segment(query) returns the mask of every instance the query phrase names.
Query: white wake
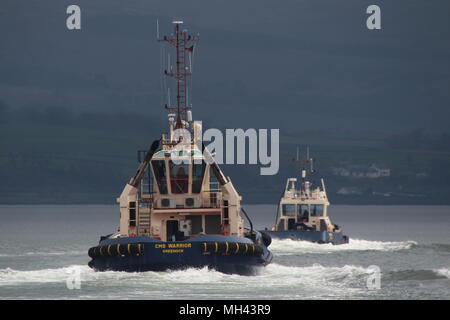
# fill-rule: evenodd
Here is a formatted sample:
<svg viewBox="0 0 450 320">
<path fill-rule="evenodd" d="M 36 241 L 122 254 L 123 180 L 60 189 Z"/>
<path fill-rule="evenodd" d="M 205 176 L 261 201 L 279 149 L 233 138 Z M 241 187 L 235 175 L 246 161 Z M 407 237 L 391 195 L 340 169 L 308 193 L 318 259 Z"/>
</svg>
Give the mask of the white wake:
<svg viewBox="0 0 450 320">
<path fill-rule="evenodd" d="M 314 243 L 307 241 L 300 241 L 288 239 L 278 240 L 280 239 L 273 239 L 269 248 L 273 253 L 290 254 L 294 253 L 298 254 L 307 253 L 328 253 L 346 251 L 395 251 L 409 249 L 418 244 L 414 241 L 400 241 L 396 242 L 380 241 L 374 241 L 358 239 L 350 239 L 349 244 L 334 245 L 329 243 L 323 244 Z"/>
</svg>

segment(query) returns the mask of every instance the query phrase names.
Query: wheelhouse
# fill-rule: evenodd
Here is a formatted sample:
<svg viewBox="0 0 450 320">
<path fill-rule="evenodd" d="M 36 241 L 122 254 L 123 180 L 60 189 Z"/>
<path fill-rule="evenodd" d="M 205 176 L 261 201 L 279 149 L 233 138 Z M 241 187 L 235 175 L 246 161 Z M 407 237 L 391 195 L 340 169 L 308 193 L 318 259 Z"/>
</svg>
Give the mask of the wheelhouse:
<svg viewBox="0 0 450 320">
<path fill-rule="evenodd" d="M 240 197 L 232 186 L 231 182 L 226 180 L 217 165 L 206 162 L 202 153 L 195 147 L 188 151 L 176 151 L 170 146 L 166 145 L 151 158 L 146 174 L 141 182 L 135 203 L 129 203 L 129 220 L 128 229 L 130 234 L 148 236 L 165 241 L 179 241 L 202 234 L 243 235 L 243 221 L 239 214 L 240 208 Z"/>
<path fill-rule="evenodd" d="M 318 187 L 312 190 L 309 181 L 303 181 L 303 188 L 297 189 L 296 184 L 297 178 L 289 178 L 286 184 L 285 192 L 279 203 L 277 224 L 273 229 L 277 231 L 299 230 L 326 231 L 335 231 L 336 227 L 331 222 L 328 213 L 329 202 L 323 187 L 322 190 Z"/>
</svg>

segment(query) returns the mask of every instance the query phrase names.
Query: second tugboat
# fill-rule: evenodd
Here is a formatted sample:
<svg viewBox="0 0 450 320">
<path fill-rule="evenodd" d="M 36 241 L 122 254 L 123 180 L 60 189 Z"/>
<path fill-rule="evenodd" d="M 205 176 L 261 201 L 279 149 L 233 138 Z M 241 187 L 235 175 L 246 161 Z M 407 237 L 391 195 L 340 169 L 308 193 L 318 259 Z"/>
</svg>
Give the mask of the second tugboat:
<svg viewBox="0 0 450 320">
<path fill-rule="evenodd" d="M 203 146 L 195 141 L 195 132 L 200 129 L 198 124 L 192 121 L 192 112 L 186 97 L 187 78 L 191 73 L 191 67 L 185 62 L 190 60 L 193 49 L 193 43 L 198 38 L 189 35 L 187 30 L 180 30 L 181 21 L 174 21 L 175 29 L 171 36 L 166 36 L 159 40 L 171 44 L 176 49 L 175 70 L 171 67 L 163 73 L 175 79 L 177 92 L 175 106 L 166 105 L 166 108 L 174 111 L 169 116 L 169 134 L 162 134 L 161 145 L 156 139 L 141 160 L 138 170 L 125 187 L 118 200 L 120 204 L 120 225 L 119 232 L 101 238 L 98 245 L 89 249 L 90 267 L 100 271 L 110 270 L 135 272 L 172 270 L 176 269 L 209 267 L 225 273 L 248 275 L 254 274 L 262 267 L 271 262 L 272 254 L 267 248 L 271 240 L 254 229 L 249 219 L 250 228 L 245 228 L 241 212 L 247 217 L 240 204 L 241 198 L 229 178 L 225 176 Z"/>
<path fill-rule="evenodd" d="M 264 236 L 269 235 L 273 238 L 299 240 L 321 243 L 344 244 L 349 243 L 349 237 L 344 235 L 340 227 L 335 224 L 331 223 L 328 208 L 330 204 L 326 192 L 324 181 L 321 179 L 322 188 L 318 187 L 314 188 L 313 184 L 307 179 L 307 173 L 313 173 L 313 159 L 309 157 L 309 149 L 305 160 L 299 160 L 297 150 L 297 157 L 296 162 L 304 165 L 301 171 L 302 177 L 300 188 L 297 187 L 297 178 L 288 178 L 283 195 L 280 200 L 277 211 L 276 224 L 272 227 L 271 231 L 263 230 Z"/>
</svg>

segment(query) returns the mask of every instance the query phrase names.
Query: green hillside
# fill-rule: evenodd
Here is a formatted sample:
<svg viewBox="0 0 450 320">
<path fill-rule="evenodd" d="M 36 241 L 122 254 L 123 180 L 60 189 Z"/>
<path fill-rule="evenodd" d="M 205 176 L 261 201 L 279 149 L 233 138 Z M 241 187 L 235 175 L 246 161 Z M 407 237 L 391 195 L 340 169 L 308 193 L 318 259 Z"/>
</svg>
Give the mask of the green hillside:
<svg viewBox="0 0 450 320">
<path fill-rule="evenodd" d="M 0 123 L 0 203 L 113 203 L 130 177 L 135 171 L 137 164 L 137 150 L 145 150 L 154 139 L 158 138 L 163 126 L 163 120 L 127 114 L 105 115 L 95 114 L 69 115 L 52 118 L 43 113 L 33 118 L 22 118 L 13 111 Z M 307 144 L 315 161 L 318 176 L 313 178 L 317 181 L 324 176 L 331 201 L 338 203 L 450 203 L 450 150 L 448 146 L 448 135 L 430 136 L 422 133 L 422 138 L 417 140 L 417 131 L 394 136 L 377 132 L 325 131 L 296 131 L 285 132 L 281 129 L 280 172 L 274 176 L 259 176 L 259 165 L 223 165 L 223 170 L 231 177 L 246 202 L 275 202 L 284 187 L 285 179 L 299 173 L 293 162 L 298 145 L 304 153 Z M 373 164 L 390 170 L 390 176 L 376 179 L 356 179 L 333 174 L 332 167 L 369 166 Z M 345 195 L 345 190 L 356 190 Z"/>
</svg>

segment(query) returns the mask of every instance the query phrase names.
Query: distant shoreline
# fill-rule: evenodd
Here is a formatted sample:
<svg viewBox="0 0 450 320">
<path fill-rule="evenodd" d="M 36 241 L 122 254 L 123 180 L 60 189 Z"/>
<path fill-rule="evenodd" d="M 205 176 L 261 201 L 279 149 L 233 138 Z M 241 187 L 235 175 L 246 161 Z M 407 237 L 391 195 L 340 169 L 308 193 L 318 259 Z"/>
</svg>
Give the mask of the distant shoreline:
<svg viewBox="0 0 450 320">
<path fill-rule="evenodd" d="M 118 206 L 117 202 L 111 201 L 63 201 L 65 200 L 57 201 L 52 201 L 41 199 L 41 201 L 34 200 L 30 199 L 29 201 L 0 201 L 0 206 L 30 205 L 109 205 Z M 375 202 L 342 202 L 332 201 L 331 206 L 337 205 L 360 206 L 450 206 L 450 202 L 399 202 L 391 201 L 381 202 L 383 201 Z M 277 206 L 277 202 L 271 202 L 273 203 L 250 201 L 244 201 L 240 204 L 243 206 L 248 205 L 270 205 Z"/>
</svg>

